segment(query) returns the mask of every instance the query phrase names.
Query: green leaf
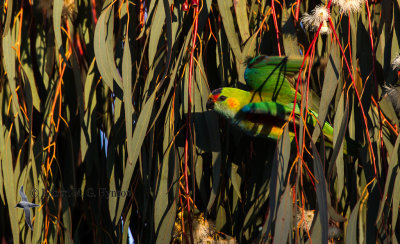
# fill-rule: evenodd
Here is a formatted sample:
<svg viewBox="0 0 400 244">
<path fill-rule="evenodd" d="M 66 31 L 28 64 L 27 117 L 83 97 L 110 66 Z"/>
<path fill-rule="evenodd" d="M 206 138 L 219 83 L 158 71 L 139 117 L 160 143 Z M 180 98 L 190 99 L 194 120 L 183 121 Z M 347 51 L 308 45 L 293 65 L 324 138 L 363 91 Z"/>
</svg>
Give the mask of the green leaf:
<svg viewBox="0 0 400 244">
<path fill-rule="evenodd" d="M 292 201 L 291 189 L 290 184 L 286 184 L 285 190 L 281 198 L 277 213 L 274 237 L 274 242 L 277 243 L 287 243 L 289 235 L 290 236 L 291 235 L 292 229 L 293 216 L 292 211 L 293 210 Z"/>
<path fill-rule="evenodd" d="M 300 54 L 300 48 L 298 44 L 298 39 L 296 35 L 296 29 L 294 25 L 294 18 L 292 14 L 292 9 L 291 7 L 287 8 L 287 3 L 283 6 L 282 13 L 282 35 L 283 45 L 285 52 L 286 55 L 294 55 L 296 56 Z"/>
<path fill-rule="evenodd" d="M 175 153 L 172 146 L 166 151 L 164 159 L 162 165 L 161 173 L 158 190 L 155 201 L 154 220 L 157 238 L 157 243 L 170 243 L 174 226 L 177 209 L 177 201 L 176 196 L 178 184 L 174 183 L 177 179 L 177 169 L 178 165 L 175 158 Z M 172 173 L 172 177 L 168 175 Z"/>
<path fill-rule="evenodd" d="M 318 218 L 320 219 L 320 223 L 322 228 L 322 232 L 320 237 L 317 242 L 322 243 L 328 243 L 328 219 L 327 196 L 327 188 L 325 179 L 324 172 L 323 164 L 315 144 L 311 142 L 313 153 L 314 161 L 313 163 L 314 167 L 314 171 L 316 179 L 316 192 L 318 208 Z M 313 238 L 313 242 L 315 241 Z M 314 235 L 311 236 L 314 237 Z"/>
<path fill-rule="evenodd" d="M 329 106 L 330 105 L 335 93 L 331 91 L 336 90 L 340 76 L 340 63 L 338 49 L 337 47 L 332 47 L 330 52 L 329 59 L 325 73 L 324 83 L 323 84 L 321 98 L 319 106 L 318 115 L 318 121 L 322 126 L 326 120 L 326 116 L 328 112 Z M 320 127 L 316 126 L 313 132 L 312 136 L 312 140 L 315 141 L 318 139 L 320 132 Z"/>
<path fill-rule="evenodd" d="M 238 1 L 234 1 L 234 8 L 235 10 L 237 23 L 241 37 L 242 43 L 245 43 L 248 39 L 250 37 L 249 24 L 248 20 L 247 11 L 246 1 L 244 0 L 236 0 Z"/>
<path fill-rule="evenodd" d="M 40 111 L 40 100 L 38 92 L 33 73 L 33 71 L 29 65 L 27 64 L 22 66 L 24 67 L 21 70 L 22 75 L 22 79 L 24 83 L 25 94 L 30 97 L 27 99 L 31 100 L 26 102 L 29 107 L 33 104 L 33 107 L 39 111 Z M 28 117 L 31 118 L 32 114 L 32 109 L 31 107 L 29 113 Z M 27 87 L 25 89 L 25 86 L 29 86 Z"/>
<path fill-rule="evenodd" d="M 231 167 L 230 175 L 232 184 L 235 191 L 237 195 L 241 198 L 240 188 L 241 182 L 241 178 L 237 171 L 238 171 L 238 166 L 236 164 L 232 164 Z"/>
<path fill-rule="evenodd" d="M 360 199 L 357 203 L 353 209 L 350 216 L 346 231 L 345 242 L 346 243 L 357 243 L 357 223 L 360 206 L 362 198 L 362 195 Z"/>
<path fill-rule="evenodd" d="M 98 20 L 94 34 L 94 51 L 96 58 L 96 62 L 100 73 L 103 79 L 107 85 L 111 90 L 115 92 L 113 81 L 115 81 L 119 88 L 122 88 L 122 79 L 119 74 L 114 62 L 114 57 L 113 53 L 110 49 L 114 42 L 112 32 L 113 34 L 113 21 L 114 17 L 113 12 L 114 6 L 107 3 L 108 1 L 104 3 L 104 9 L 101 14 Z"/>
<path fill-rule="evenodd" d="M 232 4 L 230 1 L 218 0 L 217 1 L 220 13 L 222 18 L 222 22 L 224 27 L 226 36 L 227 36 L 228 40 L 233 52 L 237 59 L 241 58 L 241 51 L 238 36 L 237 38 L 236 32 L 234 26 L 234 22 L 233 17 L 231 11 Z"/>
<path fill-rule="evenodd" d="M 334 118 L 333 145 L 337 145 L 335 144 L 341 145 L 338 153 L 337 156 L 335 164 L 336 165 L 337 183 L 337 192 L 336 190 L 337 199 L 341 199 L 340 198 L 343 191 L 345 182 L 344 173 L 344 168 L 343 149 L 343 145 L 342 143 L 344 134 L 342 132 L 341 138 L 338 138 L 339 134 L 339 130 L 335 129 L 336 128 L 340 128 L 340 125 L 346 117 L 347 120 L 347 115 L 344 114 L 344 96 L 345 96 L 343 91 L 342 93 L 336 110 L 336 114 Z"/>
<path fill-rule="evenodd" d="M 5 194 L 7 201 L 8 210 L 10 218 L 12 234 L 13 236 L 13 240 L 19 243 L 19 232 L 20 232 L 18 220 L 17 208 L 15 208 L 17 201 L 17 194 L 19 200 L 20 197 L 17 193 L 19 190 L 15 184 L 16 180 L 14 177 L 14 174 L 12 158 L 11 144 L 10 135 L 11 133 L 6 130 L 1 129 L 0 141 L 2 146 L 2 169 L 4 180 L 4 184 Z M 27 225 L 26 228 L 30 228 Z M 23 219 L 24 223 L 25 225 L 25 221 Z"/>
<path fill-rule="evenodd" d="M 277 145 L 273 161 L 273 167 L 271 172 L 270 189 L 270 196 L 269 205 L 270 211 L 268 217 L 268 219 L 265 223 L 262 230 L 262 236 L 268 235 L 272 227 L 272 223 L 275 219 L 278 206 L 278 202 L 281 194 L 287 181 L 287 171 L 289 162 L 290 150 L 290 140 L 288 126 L 285 126 L 284 132 L 279 139 Z"/>
<path fill-rule="evenodd" d="M 132 102 L 132 65 L 130 49 L 129 45 L 128 32 L 127 32 L 125 37 L 124 50 L 122 64 L 122 73 L 124 90 L 123 95 L 124 104 L 125 118 L 125 122 L 127 142 L 127 150 L 128 154 L 127 163 L 128 164 L 132 165 L 132 155 L 133 151 L 130 150 L 133 148 L 134 143 L 132 139 L 133 125 L 133 119 L 132 117 L 134 113 Z"/>
<path fill-rule="evenodd" d="M 123 234 L 122 243 L 128 243 L 128 234 L 130 222 L 130 219 L 132 211 L 132 206 L 130 206 L 127 214 L 125 218 L 124 217 L 123 230 Z"/>
<path fill-rule="evenodd" d="M 4 23 L 3 37 L 4 37 L 8 34 L 11 27 L 11 20 L 13 9 L 13 1 L 7 1 L 7 8 L 6 19 Z"/>
<path fill-rule="evenodd" d="M 163 23 L 165 23 L 165 19 L 166 17 L 164 9 L 164 2 L 163 0 L 159 0 L 155 10 L 154 16 L 155 17 L 151 18 L 152 23 L 158 23 L 156 24 L 152 24 L 152 27 L 150 33 L 150 38 L 148 51 L 149 63 L 154 66 L 154 59 L 158 50 L 158 47 L 163 28 Z"/>
<path fill-rule="evenodd" d="M 65 243 L 71 244 L 73 243 L 72 236 L 73 232 L 72 223 L 72 216 L 71 209 L 68 202 L 68 199 L 65 197 L 62 198 L 63 208 L 63 216 L 62 214 L 63 221 L 63 225 L 65 229 L 64 242 Z"/>
<path fill-rule="evenodd" d="M 44 227 L 44 223 L 45 215 L 44 211 L 40 211 L 37 209 L 38 210 L 34 210 L 35 217 L 35 221 L 33 233 L 32 242 L 35 243 L 41 242 L 44 239 L 42 235 L 42 231 Z M 39 177 L 38 181 L 38 185 L 36 189 L 39 191 L 39 197 L 42 189 L 46 189 L 44 188 L 44 184 L 40 177 Z"/>
<path fill-rule="evenodd" d="M 132 138 L 132 142 L 135 142 L 131 148 L 127 148 L 131 156 L 131 163 L 126 163 L 124 171 L 124 175 L 121 188 L 121 192 L 127 192 L 131 181 L 133 172 L 138 158 L 139 157 L 140 149 L 143 143 L 147 129 L 151 116 L 156 92 L 154 92 L 149 98 L 144 105 L 138 118 Z M 118 201 L 117 213 L 113 221 L 115 224 L 119 221 L 126 199 L 122 198 Z"/>
<path fill-rule="evenodd" d="M 53 25 L 55 38 L 55 42 L 57 51 L 63 57 L 63 61 L 66 62 L 68 60 L 65 55 L 65 52 L 62 41 L 61 28 L 62 10 L 63 12 L 64 1 L 62 0 L 54 0 L 53 5 Z M 59 67 L 63 64 L 59 63 Z M 58 62 L 59 61 L 61 60 L 57 58 Z"/>
<path fill-rule="evenodd" d="M 388 201 L 392 200 L 389 198 L 393 197 L 393 194 L 388 194 L 389 192 L 389 188 L 397 177 L 398 174 L 395 174 L 395 170 L 394 172 L 395 167 L 398 167 L 398 163 L 399 157 L 398 153 L 400 142 L 400 136 L 398 136 L 395 143 L 392 153 L 390 156 L 388 165 L 387 178 L 385 183 L 384 192 L 382 196 L 382 200 L 380 203 L 380 205 L 377 217 L 376 224 L 380 221 L 382 217 L 384 217 L 382 213 L 387 203 L 387 201 Z"/>
<path fill-rule="evenodd" d="M 3 37 L 2 43 L 2 47 L 4 58 L 4 68 L 7 73 L 8 81 L 12 95 L 12 104 L 14 112 L 14 113 L 18 113 L 19 118 L 23 121 L 24 121 L 23 117 L 22 112 L 19 107 L 18 98 L 16 91 L 17 88 L 16 83 L 17 82 L 15 62 L 16 62 L 16 57 L 15 52 L 12 47 L 15 41 L 14 30 L 10 31 L 8 34 Z"/>
<path fill-rule="evenodd" d="M 392 233 L 396 233 L 396 226 L 398 221 L 398 217 L 400 201 L 400 194 L 398 194 L 400 191 L 400 170 L 398 169 L 396 173 L 396 177 L 394 182 L 393 192 L 392 197 L 393 195 L 393 200 L 392 207 L 393 205 L 392 222 L 392 226 L 391 224 L 392 229 Z"/>
<path fill-rule="evenodd" d="M 336 139 L 334 148 L 332 154 L 331 158 L 328 165 L 328 173 L 330 174 L 336 162 L 336 160 L 342 147 L 342 144 L 344 140 L 347 126 L 348 125 L 349 111 L 349 102 L 347 97 L 345 104 L 344 113 L 343 111 L 342 121 L 340 126 L 339 131 L 337 134 L 337 139 Z M 350 148 L 346 149 L 349 150 L 349 149 Z"/>
</svg>

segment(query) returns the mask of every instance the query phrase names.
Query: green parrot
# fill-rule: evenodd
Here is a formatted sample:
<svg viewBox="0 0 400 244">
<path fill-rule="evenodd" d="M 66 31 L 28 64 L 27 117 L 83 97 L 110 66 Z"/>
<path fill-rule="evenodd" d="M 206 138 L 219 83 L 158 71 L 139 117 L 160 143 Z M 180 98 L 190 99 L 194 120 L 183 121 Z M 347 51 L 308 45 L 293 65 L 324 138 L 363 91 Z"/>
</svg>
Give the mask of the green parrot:
<svg viewBox="0 0 400 244">
<path fill-rule="evenodd" d="M 247 135 L 266 137 L 273 139 L 278 139 L 283 132 L 282 126 L 288 121 L 293 110 L 294 104 L 293 102 L 286 104 L 270 101 L 264 101 L 258 96 L 253 97 L 253 93 L 241 89 L 225 87 L 214 90 L 207 101 L 207 109 L 212 109 L 223 116 L 242 129 Z M 309 114 L 307 117 L 307 125 L 313 126 L 317 126 L 317 119 L 318 115 L 313 111 L 309 109 Z M 333 128 L 327 122 L 322 129 L 329 142 L 333 140 Z M 295 112 L 296 120 L 298 121 L 300 113 L 300 109 L 298 104 L 296 104 Z M 294 133 L 290 132 L 291 139 L 294 137 Z"/>
<path fill-rule="evenodd" d="M 294 105 L 295 87 L 294 75 L 299 72 L 303 58 L 299 57 L 278 57 L 258 56 L 248 62 L 244 75 L 247 85 L 252 89 L 249 91 L 227 87 L 214 90 L 210 95 L 207 102 L 206 107 L 215 111 L 223 116 L 243 130 L 247 135 L 265 137 L 277 140 L 283 132 L 283 125 L 288 121 L 295 105 L 295 111 L 296 120 L 298 123 L 300 116 L 300 109 L 299 104 Z M 332 146 L 333 138 L 333 128 L 329 123 L 325 123 L 321 129 L 326 139 L 327 146 Z M 317 113 L 309 108 L 306 122 L 307 126 L 314 127 L 323 125 L 317 125 Z M 301 94 L 298 93 L 297 101 L 301 101 Z M 291 139 L 294 139 L 294 133 L 290 132 Z M 346 144 L 343 149 L 346 151 Z"/>
</svg>

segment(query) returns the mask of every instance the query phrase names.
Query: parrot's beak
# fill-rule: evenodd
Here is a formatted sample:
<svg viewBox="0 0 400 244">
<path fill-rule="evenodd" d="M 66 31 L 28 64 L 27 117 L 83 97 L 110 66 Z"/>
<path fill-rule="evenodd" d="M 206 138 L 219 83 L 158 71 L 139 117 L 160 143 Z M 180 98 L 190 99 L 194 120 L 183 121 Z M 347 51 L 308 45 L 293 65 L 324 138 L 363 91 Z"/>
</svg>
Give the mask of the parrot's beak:
<svg viewBox="0 0 400 244">
<path fill-rule="evenodd" d="M 208 99 L 206 104 L 206 108 L 209 110 L 215 109 L 214 108 L 215 100 L 212 94 L 211 94 Z"/>
</svg>

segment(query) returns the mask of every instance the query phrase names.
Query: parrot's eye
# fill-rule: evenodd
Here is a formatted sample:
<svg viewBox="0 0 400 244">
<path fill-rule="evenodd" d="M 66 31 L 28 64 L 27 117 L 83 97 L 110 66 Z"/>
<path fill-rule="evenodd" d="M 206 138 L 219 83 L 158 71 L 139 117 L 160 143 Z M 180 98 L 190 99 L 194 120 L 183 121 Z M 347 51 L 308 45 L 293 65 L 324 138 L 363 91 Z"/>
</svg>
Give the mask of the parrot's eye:
<svg viewBox="0 0 400 244">
<path fill-rule="evenodd" d="M 219 96 L 218 99 L 219 101 L 223 101 L 227 99 L 227 97 L 222 95 L 223 96 Z"/>
</svg>

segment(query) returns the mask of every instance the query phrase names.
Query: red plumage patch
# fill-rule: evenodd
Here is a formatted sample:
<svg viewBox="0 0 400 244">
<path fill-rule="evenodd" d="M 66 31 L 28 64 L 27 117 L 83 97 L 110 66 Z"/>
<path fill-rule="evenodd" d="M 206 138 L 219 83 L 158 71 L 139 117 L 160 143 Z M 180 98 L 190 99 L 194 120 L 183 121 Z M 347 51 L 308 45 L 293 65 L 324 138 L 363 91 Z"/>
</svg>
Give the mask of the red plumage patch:
<svg viewBox="0 0 400 244">
<path fill-rule="evenodd" d="M 215 102 L 216 100 L 217 102 L 217 100 L 220 95 L 221 94 L 213 94 L 212 96 Z"/>
</svg>

